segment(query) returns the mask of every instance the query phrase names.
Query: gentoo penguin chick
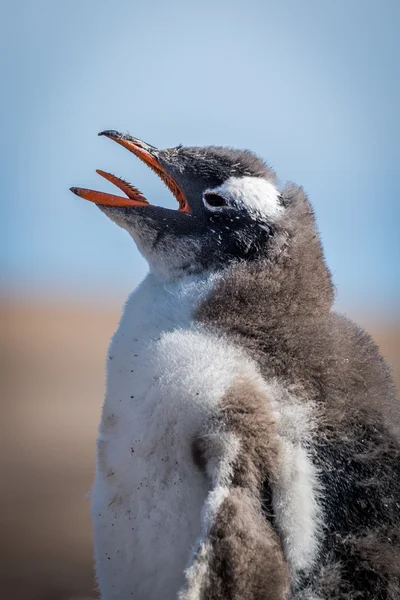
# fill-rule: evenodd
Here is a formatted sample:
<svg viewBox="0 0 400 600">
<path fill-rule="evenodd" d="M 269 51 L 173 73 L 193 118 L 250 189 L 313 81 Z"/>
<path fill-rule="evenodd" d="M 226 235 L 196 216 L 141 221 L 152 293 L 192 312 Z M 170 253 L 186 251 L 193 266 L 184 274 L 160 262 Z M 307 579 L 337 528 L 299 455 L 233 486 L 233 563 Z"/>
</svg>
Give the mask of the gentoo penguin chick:
<svg viewBox="0 0 400 600">
<path fill-rule="evenodd" d="M 279 191 L 273 171 L 251 152 L 215 147 L 178 147 L 160 150 L 128 135 L 106 130 L 101 134 L 117 142 L 144 161 L 164 182 L 180 204 L 176 211 L 149 204 L 138 189 L 108 173 L 98 172 L 126 193 L 125 197 L 72 187 L 74 193 L 97 204 L 108 217 L 129 232 L 149 265 L 149 274 L 128 299 L 107 359 L 107 389 L 98 439 L 97 467 L 92 504 L 97 579 L 103 600 L 394 600 L 400 598 L 400 407 L 388 369 L 368 333 L 332 310 L 333 288 L 320 243 L 311 206 L 301 188 L 291 185 Z"/>
</svg>

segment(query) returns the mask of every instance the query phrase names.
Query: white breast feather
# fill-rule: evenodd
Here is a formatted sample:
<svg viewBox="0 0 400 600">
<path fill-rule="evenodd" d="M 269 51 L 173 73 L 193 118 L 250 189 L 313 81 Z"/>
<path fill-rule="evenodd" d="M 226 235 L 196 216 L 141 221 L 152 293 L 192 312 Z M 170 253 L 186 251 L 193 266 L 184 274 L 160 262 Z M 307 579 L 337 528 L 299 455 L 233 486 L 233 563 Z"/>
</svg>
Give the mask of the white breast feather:
<svg viewBox="0 0 400 600">
<path fill-rule="evenodd" d="M 255 371 L 254 365 L 223 339 L 197 328 L 191 318 L 195 301 L 203 297 L 213 283 L 213 279 L 192 278 L 178 284 L 163 284 L 150 274 L 128 301 L 121 322 L 110 346 L 107 373 L 107 391 L 98 441 L 97 473 L 93 493 L 93 511 L 96 562 L 99 585 L 105 600 L 170 600 L 175 599 L 183 581 L 183 573 L 201 531 L 201 514 L 208 490 L 206 477 L 195 467 L 191 454 L 191 444 L 198 432 L 217 408 L 218 401 L 238 375 L 251 376 Z"/>
</svg>

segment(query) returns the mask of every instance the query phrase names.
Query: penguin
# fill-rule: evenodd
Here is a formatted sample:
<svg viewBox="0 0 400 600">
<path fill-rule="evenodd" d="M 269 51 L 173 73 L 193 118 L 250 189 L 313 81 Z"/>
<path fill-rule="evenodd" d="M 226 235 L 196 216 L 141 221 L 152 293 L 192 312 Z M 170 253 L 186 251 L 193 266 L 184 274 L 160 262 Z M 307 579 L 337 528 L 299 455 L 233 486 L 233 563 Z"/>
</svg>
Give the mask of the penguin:
<svg viewBox="0 0 400 600">
<path fill-rule="evenodd" d="M 399 600 L 400 592 L 400 405 L 388 367 L 371 337 L 356 324 L 333 310 L 334 290 L 310 203 L 303 189 L 293 184 L 279 187 L 274 171 L 253 152 L 221 147 L 177 147 L 161 150 L 132 136 L 106 130 L 101 134 L 133 153 L 158 175 L 178 202 L 176 211 L 152 204 L 130 183 L 102 170 L 98 173 L 116 185 L 126 197 L 80 188 L 70 188 L 77 195 L 96 204 L 112 221 L 129 233 L 149 265 L 149 273 L 128 298 L 107 356 L 107 386 L 98 437 L 96 472 L 92 495 L 92 508 L 96 576 L 102 600 Z"/>
</svg>

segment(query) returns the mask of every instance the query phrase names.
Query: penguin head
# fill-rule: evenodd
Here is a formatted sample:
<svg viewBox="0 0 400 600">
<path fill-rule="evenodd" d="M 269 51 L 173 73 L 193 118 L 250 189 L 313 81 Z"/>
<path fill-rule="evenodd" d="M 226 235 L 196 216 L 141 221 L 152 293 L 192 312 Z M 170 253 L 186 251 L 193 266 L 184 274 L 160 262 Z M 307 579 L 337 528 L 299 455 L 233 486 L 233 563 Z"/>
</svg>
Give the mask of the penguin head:
<svg viewBox="0 0 400 600">
<path fill-rule="evenodd" d="M 125 193 L 127 197 L 118 196 L 81 188 L 70 188 L 74 193 L 95 203 L 110 219 L 129 232 L 154 273 L 167 279 L 209 270 L 221 269 L 234 261 L 250 261 L 267 256 L 270 241 L 285 207 L 277 188 L 275 174 L 264 162 L 251 152 L 213 146 L 205 147 L 187 147 L 181 146 L 160 150 L 136 138 L 113 131 L 99 133 L 115 141 L 129 150 L 143 161 L 161 178 L 178 202 L 178 210 L 172 210 L 149 203 L 137 188 L 123 180 L 103 171 L 97 172 L 113 183 Z"/>
</svg>

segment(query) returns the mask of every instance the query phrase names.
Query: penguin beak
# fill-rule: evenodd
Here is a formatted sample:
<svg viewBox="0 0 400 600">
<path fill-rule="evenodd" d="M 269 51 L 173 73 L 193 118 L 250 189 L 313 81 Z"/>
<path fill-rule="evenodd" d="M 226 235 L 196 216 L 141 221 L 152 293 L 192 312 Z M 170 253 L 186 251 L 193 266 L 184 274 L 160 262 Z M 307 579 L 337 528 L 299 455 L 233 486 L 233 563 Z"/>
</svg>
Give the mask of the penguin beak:
<svg viewBox="0 0 400 600">
<path fill-rule="evenodd" d="M 108 130 L 99 133 L 98 135 L 107 137 L 121 145 L 137 156 L 159 176 L 174 196 L 179 203 L 179 212 L 190 213 L 189 205 L 183 192 L 175 181 L 160 163 L 157 158 L 159 153 L 158 149 L 136 138 L 112 130 Z M 102 206 L 117 207 L 127 207 L 150 206 L 150 204 L 139 190 L 124 180 L 102 170 L 97 170 L 96 172 L 119 188 L 127 197 L 120 196 L 87 189 L 74 187 L 70 188 L 71 191 L 80 197 Z"/>
</svg>

